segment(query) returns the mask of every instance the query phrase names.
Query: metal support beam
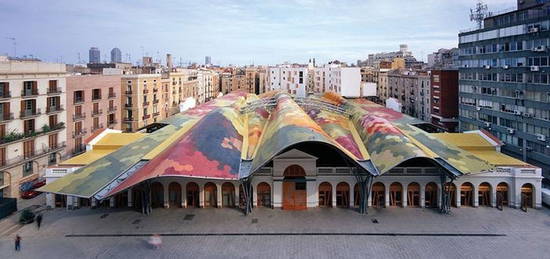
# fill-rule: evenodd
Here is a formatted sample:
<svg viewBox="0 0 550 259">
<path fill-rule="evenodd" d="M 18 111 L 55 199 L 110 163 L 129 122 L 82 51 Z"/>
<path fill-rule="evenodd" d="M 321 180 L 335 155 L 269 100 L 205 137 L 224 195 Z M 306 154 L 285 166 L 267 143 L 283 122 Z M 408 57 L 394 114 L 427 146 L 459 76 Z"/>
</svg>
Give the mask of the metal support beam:
<svg viewBox="0 0 550 259">
<path fill-rule="evenodd" d="M 451 210 L 451 203 L 452 201 L 450 199 L 451 195 L 450 195 L 452 183 L 454 179 L 450 178 L 451 182 L 447 182 L 447 176 L 445 172 L 443 171 L 441 175 L 441 184 L 442 188 L 441 193 L 441 201 L 440 213 L 445 214 L 449 214 Z"/>
<path fill-rule="evenodd" d="M 142 185 L 143 189 L 143 195 L 141 195 L 142 203 L 142 213 L 146 215 L 148 215 L 152 213 L 151 194 L 151 184 L 150 180 L 145 180 Z"/>
<path fill-rule="evenodd" d="M 253 199 L 252 186 L 251 181 L 251 177 L 250 177 L 239 180 L 243 190 L 244 200 L 244 206 L 243 211 L 246 216 L 252 212 Z"/>
<path fill-rule="evenodd" d="M 356 167 L 354 171 L 354 174 L 358 183 L 360 188 L 359 195 L 359 213 L 362 214 L 368 214 L 368 196 L 371 189 L 373 180 L 373 176 L 371 175 L 367 172 L 363 172 L 361 168 Z"/>
</svg>

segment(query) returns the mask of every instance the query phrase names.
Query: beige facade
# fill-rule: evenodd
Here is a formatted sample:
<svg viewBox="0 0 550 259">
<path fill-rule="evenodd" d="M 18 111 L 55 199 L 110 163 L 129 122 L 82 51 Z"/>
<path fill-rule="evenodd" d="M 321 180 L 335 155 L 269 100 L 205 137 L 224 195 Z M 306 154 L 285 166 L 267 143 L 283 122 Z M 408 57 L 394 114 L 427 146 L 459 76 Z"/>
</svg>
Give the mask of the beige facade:
<svg viewBox="0 0 550 259">
<path fill-rule="evenodd" d="M 430 76 L 426 73 L 420 72 L 393 70 L 388 75 L 388 98 L 395 98 L 402 106 L 402 112 L 425 121 L 431 121 L 430 112 Z"/>
<path fill-rule="evenodd" d="M 66 154 L 78 154 L 85 151 L 85 139 L 101 129 L 109 128 L 121 130 L 121 89 L 120 85 L 121 81 L 121 75 L 79 75 L 77 76 L 71 76 L 67 78 L 67 108 L 67 131 L 68 133 Z"/>
<path fill-rule="evenodd" d="M 0 197 L 19 197 L 19 187 L 21 183 L 31 180 L 43 175 L 45 168 L 50 164 L 55 164 L 64 154 L 66 134 L 65 123 L 66 113 L 65 109 L 66 69 L 64 64 L 45 63 L 35 60 L 10 60 L 5 57 L 0 57 Z"/>
<path fill-rule="evenodd" d="M 166 103 L 163 92 L 161 79 L 162 79 L 160 74 L 139 74 L 137 75 L 130 75 L 122 76 L 121 81 L 121 90 L 124 96 L 121 100 L 121 107 L 124 107 L 122 114 L 123 121 L 122 126 L 122 131 L 133 132 L 148 125 L 159 121 L 166 118 L 166 110 L 165 112 Z"/>
</svg>

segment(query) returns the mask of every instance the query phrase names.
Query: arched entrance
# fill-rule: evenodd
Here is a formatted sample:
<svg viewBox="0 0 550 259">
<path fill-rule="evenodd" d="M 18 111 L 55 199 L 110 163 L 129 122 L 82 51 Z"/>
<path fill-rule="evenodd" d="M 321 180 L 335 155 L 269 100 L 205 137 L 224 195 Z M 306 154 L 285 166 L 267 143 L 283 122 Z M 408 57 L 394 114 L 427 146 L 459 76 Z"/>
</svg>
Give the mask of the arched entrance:
<svg viewBox="0 0 550 259">
<path fill-rule="evenodd" d="M 261 183 L 257 185 L 257 206 L 260 207 L 271 207 L 271 190 L 270 185 L 264 182 Z"/>
<path fill-rule="evenodd" d="M 496 188 L 497 202 L 497 207 L 501 207 L 508 206 L 509 203 L 508 198 L 508 184 L 503 182 L 502 182 L 498 184 Z"/>
<path fill-rule="evenodd" d="M 306 209 L 306 195 L 307 197 L 306 191 L 305 170 L 301 166 L 297 165 L 291 165 L 285 169 L 284 173 L 283 186 L 283 210 L 301 210 Z"/>
<path fill-rule="evenodd" d="M 461 184 L 461 206 L 473 206 L 473 191 L 474 189 L 472 184 L 468 182 Z"/>
<path fill-rule="evenodd" d="M 175 182 L 171 182 L 169 185 L 169 202 L 170 208 L 177 208 L 181 207 L 182 192 L 180 183 Z"/>
<path fill-rule="evenodd" d="M 331 184 L 327 182 L 324 182 L 319 185 L 319 207 L 332 207 L 332 188 Z"/>
<path fill-rule="evenodd" d="M 436 183 L 432 182 L 431 182 L 426 185 L 425 190 L 425 207 L 430 208 L 437 208 L 438 206 L 438 187 Z"/>
<path fill-rule="evenodd" d="M 229 182 L 226 182 L 222 184 L 222 207 L 235 207 L 235 188 L 233 184 Z"/>
<path fill-rule="evenodd" d="M 407 188 L 407 202 L 409 207 L 419 207 L 420 205 L 420 186 L 418 183 L 412 182 L 414 183 L 410 183 Z"/>
<path fill-rule="evenodd" d="M 162 184 L 158 182 L 155 182 L 151 184 L 151 202 L 152 208 L 160 208 L 164 206 L 164 195 L 163 186 Z"/>
<path fill-rule="evenodd" d="M 401 184 L 397 182 L 395 182 L 390 185 L 390 206 L 395 207 L 400 207 L 403 205 L 402 200 L 402 195 L 403 189 Z"/>
<path fill-rule="evenodd" d="M 346 182 L 340 182 L 336 187 L 336 201 L 337 207 L 343 208 L 347 208 L 349 207 L 350 187 Z"/>
<path fill-rule="evenodd" d="M 199 185 L 194 182 L 188 182 L 186 186 L 186 197 L 187 207 L 200 207 L 199 194 L 200 194 Z"/>
<path fill-rule="evenodd" d="M 380 208 L 384 206 L 385 206 L 385 187 L 383 183 L 378 182 L 373 184 L 372 189 L 371 195 L 372 201 L 372 207 Z"/>
<path fill-rule="evenodd" d="M 534 207 L 533 203 L 534 201 L 533 196 L 533 192 L 534 188 L 532 184 L 527 183 L 521 186 L 521 207 L 524 208 L 532 208 Z"/>
<path fill-rule="evenodd" d="M 491 206 L 491 187 L 489 183 L 485 182 L 484 182 L 480 184 L 478 188 L 478 202 L 479 206 Z"/>
<path fill-rule="evenodd" d="M 116 208 L 123 208 L 127 207 L 128 203 L 128 193 L 127 191 L 123 191 L 118 193 L 114 196 L 115 202 L 115 204 L 114 204 Z"/>
<path fill-rule="evenodd" d="M 217 188 L 215 184 L 213 183 L 209 182 L 205 184 L 204 189 L 204 206 L 205 208 L 212 207 L 217 207 Z"/>
</svg>

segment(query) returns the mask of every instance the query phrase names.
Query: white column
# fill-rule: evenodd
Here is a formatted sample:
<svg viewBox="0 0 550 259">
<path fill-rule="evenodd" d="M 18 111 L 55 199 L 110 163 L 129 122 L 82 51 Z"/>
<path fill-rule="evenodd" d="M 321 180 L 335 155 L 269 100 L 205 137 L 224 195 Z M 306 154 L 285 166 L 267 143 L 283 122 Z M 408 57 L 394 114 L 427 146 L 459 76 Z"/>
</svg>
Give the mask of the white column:
<svg viewBox="0 0 550 259">
<path fill-rule="evenodd" d="M 67 195 L 66 200 L 66 209 L 68 210 L 72 208 L 73 202 L 73 196 L 71 196 Z"/>
<path fill-rule="evenodd" d="M 55 206 L 55 194 L 51 193 L 46 193 L 46 203 L 47 207 L 54 208 Z"/>
<path fill-rule="evenodd" d="M 496 186 L 491 186 L 491 206 L 496 208 L 497 204 Z"/>
<path fill-rule="evenodd" d="M 277 208 L 281 208 L 282 206 L 282 198 L 283 186 L 282 188 L 283 182 L 281 181 L 274 181 L 273 184 L 273 190 L 272 188 L 273 196 L 273 207 Z"/>
<path fill-rule="evenodd" d="M 182 191 L 181 196 L 182 194 L 181 201 L 181 206 L 182 208 L 186 208 L 187 207 L 186 194 L 186 186 L 185 182 L 181 183 L 180 183 Z"/>
<path fill-rule="evenodd" d="M 234 191 L 235 193 L 235 200 L 234 202 L 236 208 L 237 206 L 238 208 L 240 199 L 239 194 L 239 185 L 238 181 L 235 185 Z M 254 192 L 256 192 L 256 188 L 253 188 Z"/>
<path fill-rule="evenodd" d="M 308 208 L 317 207 L 318 207 L 318 192 L 317 181 L 312 181 L 307 181 L 306 184 L 306 205 Z"/>
<path fill-rule="evenodd" d="M 127 204 L 128 207 L 132 207 L 133 205 L 132 189 L 131 188 L 127 190 L 127 194 L 128 192 L 127 197 L 128 197 Z"/>
<path fill-rule="evenodd" d="M 408 186 L 405 186 L 401 185 L 403 186 L 402 193 L 402 205 L 403 203 L 402 207 L 405 208 L 408 206 Z"/>
<path fill-rule="evenodd" d="M 337 207 L 337 200 L 336 189 L 337 183 L 335 184 L 331 183 L 332 187 L 332 206 L 333 208 Z"/>
<path fill-rule="evenodd" d="M 350 208 L 354 208 L 355 204 L 354 206 L 355 192 L 355 185 L 350 185 L 350 195 L 349 202 L 350 202 L 349 206 Z"/>
<path fill-rule="evenodd" d="M 199 187 L 199 204 L 202 209 L 204 206 L 204 194 L 205 196 L 204 189 L 204 184 L 200 184 Z"/>
<path fill-rule="evenodd" d="M 479 205 L 479 192 L 478 185 L 474 185 L 473 188 L 473 205 L 474 207 L 478 207 Z"/>
<path fill-rule="evenodd" d="M 217 183 L 216 186 L 217 190 L 216 194 L 217 192 L 217 208 L 221 208 L 222 206 L 222 191 L 221 184 Z"/>
<path fill-rule="evenodd" d="M 252 188 L 252 199 L 253 197 L 252 202 L 253 204 L 252 205 L 253 207 L 257 207 L 258 201 L 257 192 L 256 187 L 258 187 L 253 185 L 255 184 L 251 182 Z"/>
<path fill-rule="evenodd" d="M 438 208 L 442 208 L 442 192 L 444 191 L 444 187 L 442 185 L 438 184 L 437 185 L 438 189 L 437 192 L 437 196 Z M 452 205 L 452 201 L 450 201 L 451 203 Z"/>
<path fill-rule="evenodd" d="M 115 199 L 114 197 L 110 197 L 109 200 L 109 206 L 112 208 L 116 207 L 115 206 Z"/>
<path fill-rule="evenodd" d="M 367 205 L 368 207 L 372 207 L 372 185 L 371 184 L 371 188 L 369 191 L 368 189 L 367 197 L 368 201 L 367 199 Z"/>
<path fill-rule="evenodd" d="M 460 208 L 461 206 L 461 196 L 460 185 L 457 185 L 457 187 L 455 191 L 455 196 L 457 208 Z"/>
<path fill-rule="evenodd" d="M 163 207 L 165 208 L 169 208 L 169 192 L 168 185 L 161 183 L 163 186 Z"/>
<path fill-rule="evenodd" d="M 95 198 L 91 198 L 91 206 L 92 208 L 97 206 L 97 200 Z"/>
<path fill-rule="evenodd" d="M 385 187 L 385 201 L 384 205 L 386 208 L 389 207 L 390 203 L 389 191 L 389 187 L 391 186 L 387 185 Z"/>
<path fill-rule="evenodd" d="M 420 204 L 419 204 L 421 208 L 425 208 L 425 186 L 424 184 L 420 184 Z M 432 205 L 433 207 L 433 204 Z"/>
</svg>

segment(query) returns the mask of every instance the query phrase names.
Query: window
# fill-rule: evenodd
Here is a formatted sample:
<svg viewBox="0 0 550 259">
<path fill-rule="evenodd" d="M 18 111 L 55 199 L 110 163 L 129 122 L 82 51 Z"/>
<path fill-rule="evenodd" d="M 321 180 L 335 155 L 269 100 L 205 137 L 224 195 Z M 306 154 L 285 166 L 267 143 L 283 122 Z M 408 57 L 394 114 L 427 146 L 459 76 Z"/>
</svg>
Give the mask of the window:
<svg viewBox="0 0 550 259">
<path fill-rule="evenodd" d="M 50 115 L 49 118 L 49 127 L 51 128 L 55 128 L 58 123 L 58 120 L 57 115 Z"/>
<path fill-rule="evenodd" d="M 111 87 L 109 89 L 109 98 L 115 97 L 114 89 L 115 88 Z"/>
<path fill-rule="evenodd" d="M 49 165 L 53 165 L 57 163 L 57 153 L 53 152 L 55 153 L 51 153 L 49 154 L 48 163 Z"/>
<path fill-rule="evenodd" d="M 48 93 L 54 93 L 61 92 L 57 90 L 58 83 L 57 85 L 58 81 L 56 80 L 49 80 Z"/>
<path fill-rule="evenodd" d="M 35 130 L 35 121 L 34 119 L 30 119 L 28 120 L 24 120 L 24 134 L 30 134 L 34 132 Z"/>
<path fill-rule="evenodd" d="M 6 148 L 4 147 L 2 148 L 0 148 L 0 165 L 2 166 L 6 165 Z"/>
<path fill-rule="evenodd" d="M 0 138 L 4 138 L 6 134 L 6 126 L 7 125 L 3 124 L 1 125 L 0 126 Z"/>
<path fill-rule="evenodd" d="M 0 97 L 2 98 L 6 98 L 10 97 L 9 88 L 9 83 L 7 82 L 0 82 Z"/>
<path fill-rule="evenodd" d="M 52 134 L 48 136 L 49 140 L 49 146 L 50 150 L 54 149 L 58 147 L 58 134 L 56 133 L 54 134 Z"/>
<path fill-rule="evenodd" d="M 33 172 L 33 161 L 30 161 L 26 162 L 23 166 L 23 177 L 25 177 L 31 175 Z"/>
<path fill-rule="evenodd" d="M 33 156 L 34 156 L 34 140 L 24 141 L 24 158 L 29 158 Z"/>
<path fill-rule="evenodd" d="M 92 94 L 92 100 L 100 100 L 101 98 L 101 89 L 93 89 Z"/>
<path fill-rule="evenodd" d="M 35 81 L 24 81 L 23 84 L 23 90 L 22 95 L 25 96 L 37 95 L 38 93 L 37 82 Z"/>
<path fill-rule="evenodd" d="M 75 132 L 76 134 L 80 134 L 82 131 L 82 123 L 81 121 L 79 122 L 75 122 L 74 129 L 75 127 Z"/>
<path fill-rule="evenodd" d="M 93 128 L 94 130 L 99 129 L 99 117 L 95 117 L 94 119 L 93 117 Z"/>
<path fill-rule="evenodd" d="M 81 91 L 75 91 L 74 94 L 74 102 L 75 104 L 78 103 L 84 102 L 84 91 L 80 90 Z"/>
</svg>

